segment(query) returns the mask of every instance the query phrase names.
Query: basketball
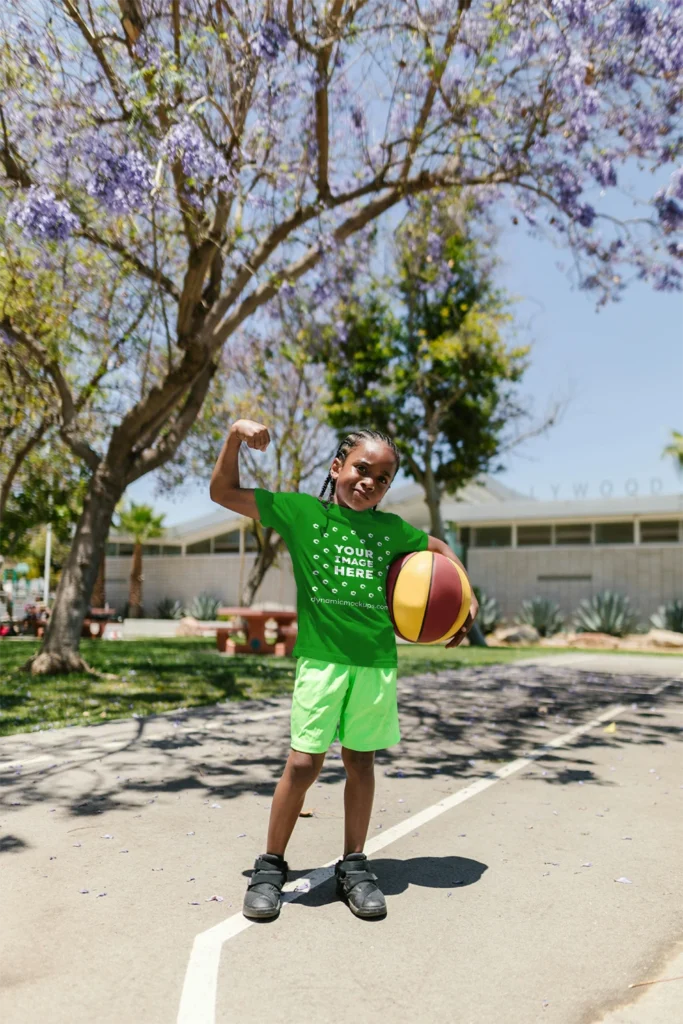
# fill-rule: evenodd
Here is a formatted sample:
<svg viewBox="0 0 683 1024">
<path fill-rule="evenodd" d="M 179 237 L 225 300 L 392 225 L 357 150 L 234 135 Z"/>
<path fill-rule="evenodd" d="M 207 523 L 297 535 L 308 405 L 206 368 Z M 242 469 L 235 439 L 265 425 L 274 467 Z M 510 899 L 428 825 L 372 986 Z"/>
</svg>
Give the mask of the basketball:
<svg viewBox="0 0 683 1024">
<path fill-rule="evenodd" d="M 463 624 L 470 610 L 472 593 L 469 581 L 463 570 L 450 558 L 440 553 L 424 550 L 401 556 L 392 563 L 387 576 L 387 603 L 396 635 L 408 641 L 423 644 L 438 644 L 450 640 Z"/>
</svg>

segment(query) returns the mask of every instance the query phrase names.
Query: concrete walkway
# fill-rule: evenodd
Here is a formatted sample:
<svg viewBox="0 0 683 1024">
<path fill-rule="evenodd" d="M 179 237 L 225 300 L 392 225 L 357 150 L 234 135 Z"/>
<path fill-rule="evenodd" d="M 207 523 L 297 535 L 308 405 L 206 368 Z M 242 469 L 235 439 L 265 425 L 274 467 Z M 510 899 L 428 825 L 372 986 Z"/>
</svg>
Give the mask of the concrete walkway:
<svg viewBox="0 0 683 1024">
<path fill-rule="evenodd" d="M 328 864 L 341 854 L 344 774 L 337 745 L 332 748 L 288 849 L 291 899 L 276 922 L 251 925 L 239 913 L 252 858 L 263 849 L 270 799 L 288 750 L 288 700 L 261 701 L 0 740 L 0 838 L 3 924 L 0 941 L 0 1018 L 4 1024 L 168 1024 L 326 1024 L 339 1021 L 437 1024 L 678 1024 L 683 980 L 629 989 L 630 984 L 682 974 L 683 793 L 681 729 L 683 725 L 683 658 L 576 653 L 529 663 L 448 671 L 401 681 L 402 743 L 378 756 L 376 800 L 367 846 L 390 907 L 385 921 L 359 922 L 335 897 Z"/>
</svg>

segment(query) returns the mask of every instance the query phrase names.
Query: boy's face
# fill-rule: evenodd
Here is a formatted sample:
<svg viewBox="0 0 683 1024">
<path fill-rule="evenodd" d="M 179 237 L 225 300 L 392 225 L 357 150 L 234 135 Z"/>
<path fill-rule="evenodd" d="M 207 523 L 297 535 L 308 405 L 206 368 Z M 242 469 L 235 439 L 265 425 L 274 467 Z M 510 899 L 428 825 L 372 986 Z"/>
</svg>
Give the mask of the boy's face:
<svg viewBox="0 0 683 1024">
<path fill-rule="evenodd" d="M 367 510 L 378 504 L 386 493 L 396 472 L 396 460 L 392 449 L 382 441 L 364 440 L 349 452 L 344 463 L 335 457 L 329 470 L 335 482 L 334 502 L 357 511 Z"/>
</svg>

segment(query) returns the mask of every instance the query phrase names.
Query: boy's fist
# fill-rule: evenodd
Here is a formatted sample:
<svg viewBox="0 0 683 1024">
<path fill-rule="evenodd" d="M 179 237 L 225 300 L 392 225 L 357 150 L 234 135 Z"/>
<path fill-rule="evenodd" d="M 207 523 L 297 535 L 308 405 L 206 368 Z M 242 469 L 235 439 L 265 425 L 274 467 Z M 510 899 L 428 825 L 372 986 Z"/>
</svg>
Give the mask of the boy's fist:
<svg viewBox="0 0 683 1024">
<path fill-rule="evenodd" d="M 268 429 L 262 424 L 248 419 L 240 419 L 233 424 L 231 428 L 231 434 L 247 444 L 251 448 L 265 451 L 270 442 L 270 437 Z"/>
</svg>

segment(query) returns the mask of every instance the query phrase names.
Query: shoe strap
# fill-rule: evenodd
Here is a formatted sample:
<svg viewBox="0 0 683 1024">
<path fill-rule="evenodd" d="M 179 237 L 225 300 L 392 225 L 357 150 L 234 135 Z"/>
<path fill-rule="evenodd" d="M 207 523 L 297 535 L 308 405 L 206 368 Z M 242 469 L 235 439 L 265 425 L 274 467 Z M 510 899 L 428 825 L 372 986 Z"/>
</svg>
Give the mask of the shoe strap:
<svg viewBox="0 0 683 1024">
<path fill-rule="evenodd" d="M 371 882 L 375 883 L 378 881 L 377 877 L 373 872 L 364 869 L 356 870 L 350 870 L 340 869 L 338 873 L 339 877 L 345 882 L 349 889 L 362 882 Z"/>
</svg>

